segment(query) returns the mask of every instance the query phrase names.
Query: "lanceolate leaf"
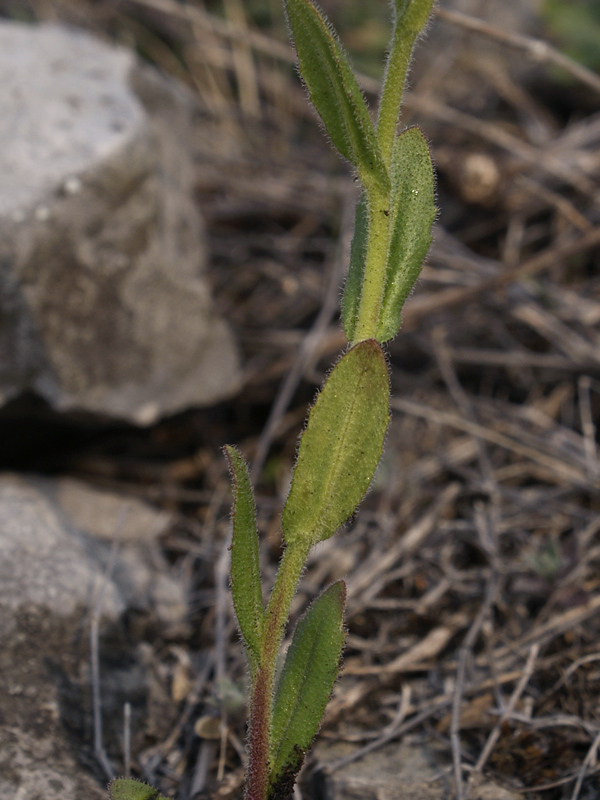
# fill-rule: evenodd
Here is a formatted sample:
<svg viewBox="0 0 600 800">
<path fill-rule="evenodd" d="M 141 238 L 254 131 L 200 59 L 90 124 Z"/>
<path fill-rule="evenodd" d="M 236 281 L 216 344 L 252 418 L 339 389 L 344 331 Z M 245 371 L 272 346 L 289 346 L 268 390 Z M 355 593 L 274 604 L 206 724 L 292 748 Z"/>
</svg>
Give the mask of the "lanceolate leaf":
<svg viewBox="0 0 600 800">
<path fill-rule="evenodd" d="M 234 494 L 234 501 L 232 509 L 232 520 L 233 534 L 231 550 L 231 577 L 233 601 L 240 629 L 249 653 L 251 665 L 258 662 L 264 614 L 264 609 L 262 601 L 258 535 L 255 519 L 255 507 L 249 475 L 244 459 L 236 448 L 227 445 L 224 449 L 229 462 L 233 480 Z"/>
<path fill-rule="evenodd" d="M 310 607 L 298 623 L 289 649 L 275 695 L 271 736 L 270 773 L 270 796 L 285 797 L 283 789 L 293 786 L 293 781 L 302 764 L 304 756 L 318 730 L 337 675 L 344 638 L 343 617 L 345 602 L 345 585 L 343 581 L 339 581 L 326 590 Z"/>
<path fill-rule="evenodd" d="M 433 168 L 428 144 L 420 128 L 414 127 L 405 131 L 396 139 L 392 157 L 392 186 L 390 216 L 390 241 L 387 260 L 385 285 L 377 335 L 377 341 L 384 342 L 395 336 L 401 326 L 401 310 L 419 274 L 432 239 L 431 230 L 436 215 Z"/>
<path fill-rule="evenodd" d="M 368 239 L 368 209 L 366 197 L 363 193 L 358 203 L 356 209 L 354 233 L 351 247 L 349 268 L 342 299 L 342 321 L 345 333 L 349 342 L 353 341 L 363 283 Z"/>
<path fill-rule="evenodd" d="M 364 99 L 347 57 L 337 37 L 329 24 L 309 0 L 285 0 L 288 19 L 297 50 L 301 74 L 313 103 L 320 116 L 333 143 L 344 156 L 357 168 L 364 185 L 377 185 L 380 190 L 385 192 L 389 191 L 389 178 L 381 156 L 375 131 Z"/>
<path fill-rule="evenodd" d="M 160 792 L 147 784 L 133 779 L 118 778 L 111 781 L 108 788 L 109 794 L 111 800 L 168 800 Z"/>
<path fill-rule="evenodd" d="M 381 455 L 389 418 L 389 383 L 387 365 L 381 348 L 373 339 L 359 343 L 343 356 L 331 373 L 309 415 L 307 426 L 302 436 L 290 491 L 282 516 L 283 535 L 288 545 L 300 540 L 312 544 L 330 537 L 353 512 L 369 487 Z"/>
</svg>

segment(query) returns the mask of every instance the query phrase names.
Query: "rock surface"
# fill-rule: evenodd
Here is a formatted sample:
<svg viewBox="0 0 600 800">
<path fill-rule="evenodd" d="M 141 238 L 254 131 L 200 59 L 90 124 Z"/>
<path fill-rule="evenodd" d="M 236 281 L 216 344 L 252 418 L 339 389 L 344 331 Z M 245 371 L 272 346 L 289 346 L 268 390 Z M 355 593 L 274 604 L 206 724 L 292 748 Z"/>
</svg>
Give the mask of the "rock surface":
<svg viewBox="0 0 600 800">
<path fill-rule="evenodd" d="M 78 408 L 144 423 L 192 405 L 208 405 L 234 392 L 239 382 L 238 353 L 228 327 L 214 313 L 202 272 L 205 256 L 202 225 L 193 197 L 193 163 L 189 144 L 193 104 L 185 91 L 138 64 L 131 52 L 105 44 L 84 33 L 51 24 L 29 26 L 0 21 L 0 275 L 0 402 L 29 389 L 38 392 L 59 409 Z"/>
<path fill-rule="evenodd" d="M 93 547 L 95 556 L 106 566 L 110 547 L 113 543 L 119 544 L 119 555 L 113 571 L 113 580 L 128 611 L 136 611 L 144 617 L 150 615 L 162 626 L 166 637 L 182 626 L 187 613 L 187 604 L 182 585 L 170 576 L 168 567 L 155 544 L 158 537 L 168 529 L 172 522 L 172 514 L 155 510 L 139 499 L 93 488 L 83 482 L 67 478 L 54 480 L 37 480 L 35 484 L 55 505 L 58 512 L 68 528 L 81 532 Z"/>
<path fill-rule="evenodd" d="M 313 756 L 319 768 L 315 774 L 314 783 L 316 795 L 320 800 L 443 800 L 454 795 L 448 762 L 444 760 L 428 745 L 403 742 L 393 742 L 371 752 L 357 760 L 331 771 L 326 768 L 357 750 L 357 745 L 343 742 L 328 742 L 318 741 Z M 472 800 L 517 800 L 519 796 L 493 783 L 483 781 L 473 790 Z"/>
<path fill-rule="evenodd" d="M 372 752 L 360 759 L 331 772 L 326 769 L 317 773 L 320 798 L 324 800 L 398 800 L 441 800 L 449 794 L 450 780 L 437 762 L 433 754 L 424 748 L 394 742 Z M 321 769 L 349 755 L 358 748 L 350 743 L 331 743 L 319 741 L 313 755 Z"/>
<path fill-rule="evenodd" d="M 3 478 L 0 485 L 0 636 L 3 641 L 18 636 L 18 618 L 21 613 L 47 618 L 72 618 L 90 606 L 96 582 L 100 574 L 100 565 L 93 562 L 86 553 L 83 541 L 75 538 L 65 527 L 52 504 L 30 483 L 17 478 Z M 109 584 L 105 593 L 104 611 L 109 619 L 115 619 L 125 609 L 114 584 Z"/>
<path fill-rule="evenodd" d="M 101 777 L 91 773 L 97 765 L 91 753 L 88 673 L 90 616 L 99 587 L 104 581 L 112 544 L 78 530 L 64 508 L 76 509 L 85 489 L 74 484 L 1 476 L 0 481 L 0 707 L 0 800 L 68 800 L 106 798 Z M 130 618 L 132 612 L 144 613 L 163 629 L 183 623 L 186 607 L 182 587 L 155 558 L 150 558 L 153 537 L 164 528 L 165 520 L 159 515 L 151 521 L 151 512 L 134 501 L 129 507 L 129 532 L 103 593 L 101 637 L 122 629 L 121 620 L 127 612 L 129 637 L 132 630 Z M 114 690 L 122 693 L 124 684 L 143 701 L 145 669 L 134 643 L 125 637 L 128 655 L 126 670 L 121 666 Z M 110 673 L 103 677 L 103 704 L 118 726 L 123 697 L 111 704 Z M 108 506 L 106 494 L 86 490 L 91 512 Z M 150 521 L 153 530 L 143 543 L 132 541 L 131 530 L 141 532 L 142 524 Z M 115 649 L 110 650 L 111 659 L 115 662 Z M 86 756 L 87 769 L 79 763 Z"/>
</svg>

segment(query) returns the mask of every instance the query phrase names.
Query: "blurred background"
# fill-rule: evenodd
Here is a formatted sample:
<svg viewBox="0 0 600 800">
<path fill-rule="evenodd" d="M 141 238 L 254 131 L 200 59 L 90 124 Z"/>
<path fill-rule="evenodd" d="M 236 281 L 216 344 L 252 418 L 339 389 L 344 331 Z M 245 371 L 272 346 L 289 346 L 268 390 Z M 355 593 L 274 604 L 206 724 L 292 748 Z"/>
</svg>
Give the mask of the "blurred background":
<svg viewBox="0 0 600 800">
<path fill-rule="evenodd" d="M 400 767 L 399 741 L 425 756 L 429 798 L 460 796 L 555 800 L 599 797 L 600 661 L 600 468 L 597 431 L 600 395 L 600 5 L 596 0 L 442 0 L 417 50 L 401 124 L 420 124 L 431 143 L 437 171 L 439 216 L 432 250 L 406 309 L 403 331 L 388 347 L 393 387 L 393 418 L 383 463 L 355 522 L 324 546 L 309 568 L 296 609 L 332 580 L 348 574 L 349 602 L 345 668 L 327 716 L 322 738 L 299 791 L 316 798 L 369 797 L 368 785 L 392 799 L 396 783 L 417 781 Z M 266 580 L 272 579 L 280 551 L 278 519 L 307 406 L 344 344 L 337 309 L 351 235 L 356 186 L 346 165 L 329 148 L 296 75 L 280 0 L 0 0 L 0 15 L 10 21 L 74 25 L 127 50 L 193 94 L 193 123 L 189 133 L 194 201 L 205 225 L 208 280 L 216 310 L 232 329 L 242 364 L 237 390 L 227 398 L 202 408 L 194 405 L 141 426 L 109 417 L 59 413 L 32 395 L 11 402 L 0 414 L 4 468 L 49 479 L 76 479 L 95 489 L 141 500 L 169 518 L 156 543 L 164 570 L 185 589 L 186 609 L 168 624 L 152 607 L 100 632 L 106 750 L 113 767 L 123 773 L 122 704 L 132 703 L 132 771 L 177 797 L 239 797 L 242 783 L 244 666 L 226 595 L 223 566 L 228 532 L 228 478 L 219 447 L 237 443 L 254 465 Z M 361 76 L 363 90 L 374 108 L 390 26 L 387 0 L 321 0 Z M 60 711 L 81 763 L 102 779 L 83 649 Z"/>
</svg>

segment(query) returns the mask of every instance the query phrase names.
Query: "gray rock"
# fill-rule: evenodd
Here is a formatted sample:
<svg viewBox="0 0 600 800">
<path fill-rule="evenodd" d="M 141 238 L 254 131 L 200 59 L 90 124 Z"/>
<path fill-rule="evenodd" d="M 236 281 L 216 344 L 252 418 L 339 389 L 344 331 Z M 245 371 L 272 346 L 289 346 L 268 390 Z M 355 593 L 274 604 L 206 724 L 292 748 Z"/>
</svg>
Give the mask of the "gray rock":
<svg viewBox="0 0 600 800">
<path fill-rule="evenodd" d="M 347 743 L 332 743 L 320 741 L 315 748 L 314 757 L 323 771 L 319 772 L 321 787 L 320 795 L 325 800 L 440 800 L 448 796 L 450 784 L 448 776 L 433 753 L 428 748 L 393 742 L 337 770 L 330 772 L 325 768 L 356 750 L 358 746 Z"/>
<path fill-rule="evenodd" d="M 42 739 L 34 736 L 18 727 L 5 727 L 1 736 L 2 742 L 2 750 L 0 754 L 0 799 L 5 800 L 28 800 L 33 797 L 39 800 L 106 800 L 107 794 L 99 784 L 83 772 L 73 757 L 61 747 L 60 741 L 55 742 L 52 733 L 55 727 L 46 711 L 46 716 L 42 713 L 36 715 L 35 724 L 44 726 L 50 734 Z M 28 718 L 26 722 L 34 722 Z"/>
<path fill-rule="evenodd" d="M 83 614 L 90 605 L 101 574 L 100 565 L 92 561 L 87 552 L 83 541 L 66 529 L 56 509 L 40 491 L 23 479 L 3 477 L 0 483 L 0 640 L 5 641 L 18 636 L 18 616 L 23 613 L 48 621 L 53 618 L 72 619 Z M 108 619 L 115 620 L 126 607 L 113 583 L 109 583 L 104 595 L 104 612 Z"/>
<path fill-rule="evenodd" d="M 70 525 L 92 537 L 110 542 L 117 540 L 122 544 L 138 544 L 146 547 L 157 539 L 168 528 L 172 521 L 172 514 L 155 510 L 146 503 L 137 498 L 95 488 L 81 481 L 69 478 L 61 478 L 51 481 L 38 482 L 52 492 L 53 499 L 68 518 Z"/>
<path fill-rule="evenodd" d="M 392 742 L 332 772 L 326 768 L 356 751 L 358 745 L 342 742 L 330 742 L 318 741 L 312 758 L 317 764 L 315 784 L 316 793 L 320 800 L 445 800 L 453 794 L 450 765 L 446 758 L 429 745 L 404 742 Z M 494 783 L 482 779 L 477 785 L 472 784 L 471 800 L 516 800 L 519 796 Z"/>
<path fill-rule="evenodd" d="M 140 541 L 131 543 L 131 532 L 142 528 L 135 521 L 137 500 L 129 508 L 130 543 L 124 543 L 110 580 L 105 581 L 106 567 L 112 543 L 83 533 L 74 526 L 64 508 L 76 508 L 83 495 L 82 487 L 72 486 L 74 497 L 69 498 L 69 485 L 4 476 L 0 477 L 0 699 L 0 800 L 68 800 L 106 798 L 103 787 L 79 761 L 86 755 L 89 767 L 97 766 L 90 754 L 88 672 L 90 615 L 100 584 L 105 583 L 102 606 L 101 634 L 116 636 L 125 610 L 145 611 L 155 629 L 180 624 L 186 611 L 183 590 L 162 562 L 151 558 L 152 540 L 164 525 L 162 517 L 152 520 L 149 509 L 137 509 L 153 531 L 143 545 Z M 130 672 L 131 692 L 143 692 L 145 666 L 137 661 L 126 673 L 120 668 L 119 686 L 112 687 L 110 674 L 103 675 L 103 699 L 118 729 L 122 698 L 111 705 L 110 691 L 121 692 Z M 86 495 L 93 511 L 110 507 L 103 492 L 95 499 L 92 489 Z M 128 663 L 136 658 L 136 643 L 130 641 Z"/>
<path fill-rule="evenodd" d="M 35 390 L 60 409 L 79 408 L 145 423 L 188 406 L 210 404 L 236 390 L 240 376 L 236 346 L 227 325 L 213 313 L 208 288 L 202 278 L 205 250 L 202 224 L 193 197 L 194 168 L 190 149 L 193 103 L 185 91 L 137 64 L 132 53 L 106 44 L 77 31 L 50 24 L 34 27 L 4 21 L 0 23 L 0 312 L 0 402 L 26 390 Z"/>
<path fill-rule="evenodd" d="M 84 546 L 65 530 L 51 505 L 40 493 L 23 481 L 3 478 L 0 484 L 0 635 L 3 645 L 0 649 L 0 704 L 2 720 L 0 727 L 0 800 L 39 798 L 49 800 L 81 797 L 100 798 L 103 794 L 99 785 L 79 767 L 61 724 L 59 694 L 50 663 L 66 670 L 72 663 L 78 628 L 84 621 L 95 586 L 101 577 L 101 569 L 86 555 Z M 125 609 L 115 585 L 107 585 L 104 607 L 105 619 L 113 620 Z"/>
<path fill-rule="evenodd" d="M 37 484 L 52 498 L 68 527 L 90 536 L 95 554 L 103 563 L 107 564 L 110 548 L 105 544 L 117 542 L 121 548 L 113 573 L 113 580 L 128 609 L 134 609 L 150 616 L 163 627 L 165 635 L 182 630 L 187 611 L 187 602 L 182 582 L 172 577 L 167 564 L 157 546 L 157 538 L 172 525 L 173 515 L 158 511 L 139 499 L 93 488 L 83 482 L 67 478 L 48 481 L 37 480 Z"/>
</svg>

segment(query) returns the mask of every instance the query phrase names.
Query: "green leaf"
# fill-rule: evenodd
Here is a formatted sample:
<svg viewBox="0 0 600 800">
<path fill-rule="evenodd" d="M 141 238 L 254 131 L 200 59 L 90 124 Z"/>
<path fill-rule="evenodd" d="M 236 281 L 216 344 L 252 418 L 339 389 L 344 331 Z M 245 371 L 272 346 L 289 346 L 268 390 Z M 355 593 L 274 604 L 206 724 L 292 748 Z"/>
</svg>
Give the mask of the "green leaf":
<svg viewBox="0 0 600 800">
<path fill-rule="evenodd" d="M 301 75 L 314 105 L 322 120 L 333 143 L 343 155 L 357 168 L 362 181 L 366 186 L 375 184 L 383 192 L 389 191 L 389 178 L 380 153 L 377 139 L 367 106 L 351 67 L 347 56 L 331 26 L 309 0 L 285 0 L 287 15 L 298 56 Z"/>
<path fill-rule="evenodd" d="M 401 325 L 402 306 L 410 293 L 418 276 L 432 240 L 431 229 L 436 216 L 434 176 L 429 146 L 425 137 L 417 126 L 406 130 L 396 139 L 392 157 L 392 187 L 390 213 L 390 241 L 388 251 L 383 298 L 376 338 L 382 343 L 395 336 Z"/>
<path fill-rule="evenodd" d="M 132 779 L 117 778 L 111 781 L 108 787 L 108 790 L 111 800 L 169 800 L 157 790 L 143 782 Z"/>
<path fill-rule="evenodd" d="M 366 196 L 364 193 L 359 200 L 356 209 L 354 232 L 351 247 L 349 268 L 342 299 L 342 322 L 347 339 L 353 342 L 364 277 L 368 238 L 368 205 Z"/>
<path fill-rule="evenodd" d="M 386 361 L 380 346 L 373 340 L 366 340 L 356 345 L 343 356 L 331 373 L 309 415 L 307 426 L 302 436 L 291 487 L 282 517 L 283 534 L 288 545 L 300 541 L 314 544 L 330 537 L 351 515 L 369 487 L 381 455 L 389 418 L 389 381 Z"/>
<path fill-rule="evenodd" d="M 283 788 L 293 785 L 294 779 L 301 766 L 305 754 L 317 732 L 339 670 L 339 665 L 344 639 L 343 618 L 346 592 L 344 581 L 339 581 L 322 593 L 298 622 L 276 690 L 272 717 L 270 765 L 270 796 L 284 796 Z"/>
<path fill-rule="evenodd" d="M 229 463 L 233 481 L 234 499 L 232 510 L 232 523 L 233 533 L 231 551 L 231 577 L 233 601 L 239 625 L 251 662 L 251 666 L 255 666 L 259 659 L 260 645 L 264 618 L 259 561 L 259 544 L 254 500 L 248 471 L 245 461 L 237 449 L 231 446 L 225 446 L 224 451 Z"/>
</svg>

